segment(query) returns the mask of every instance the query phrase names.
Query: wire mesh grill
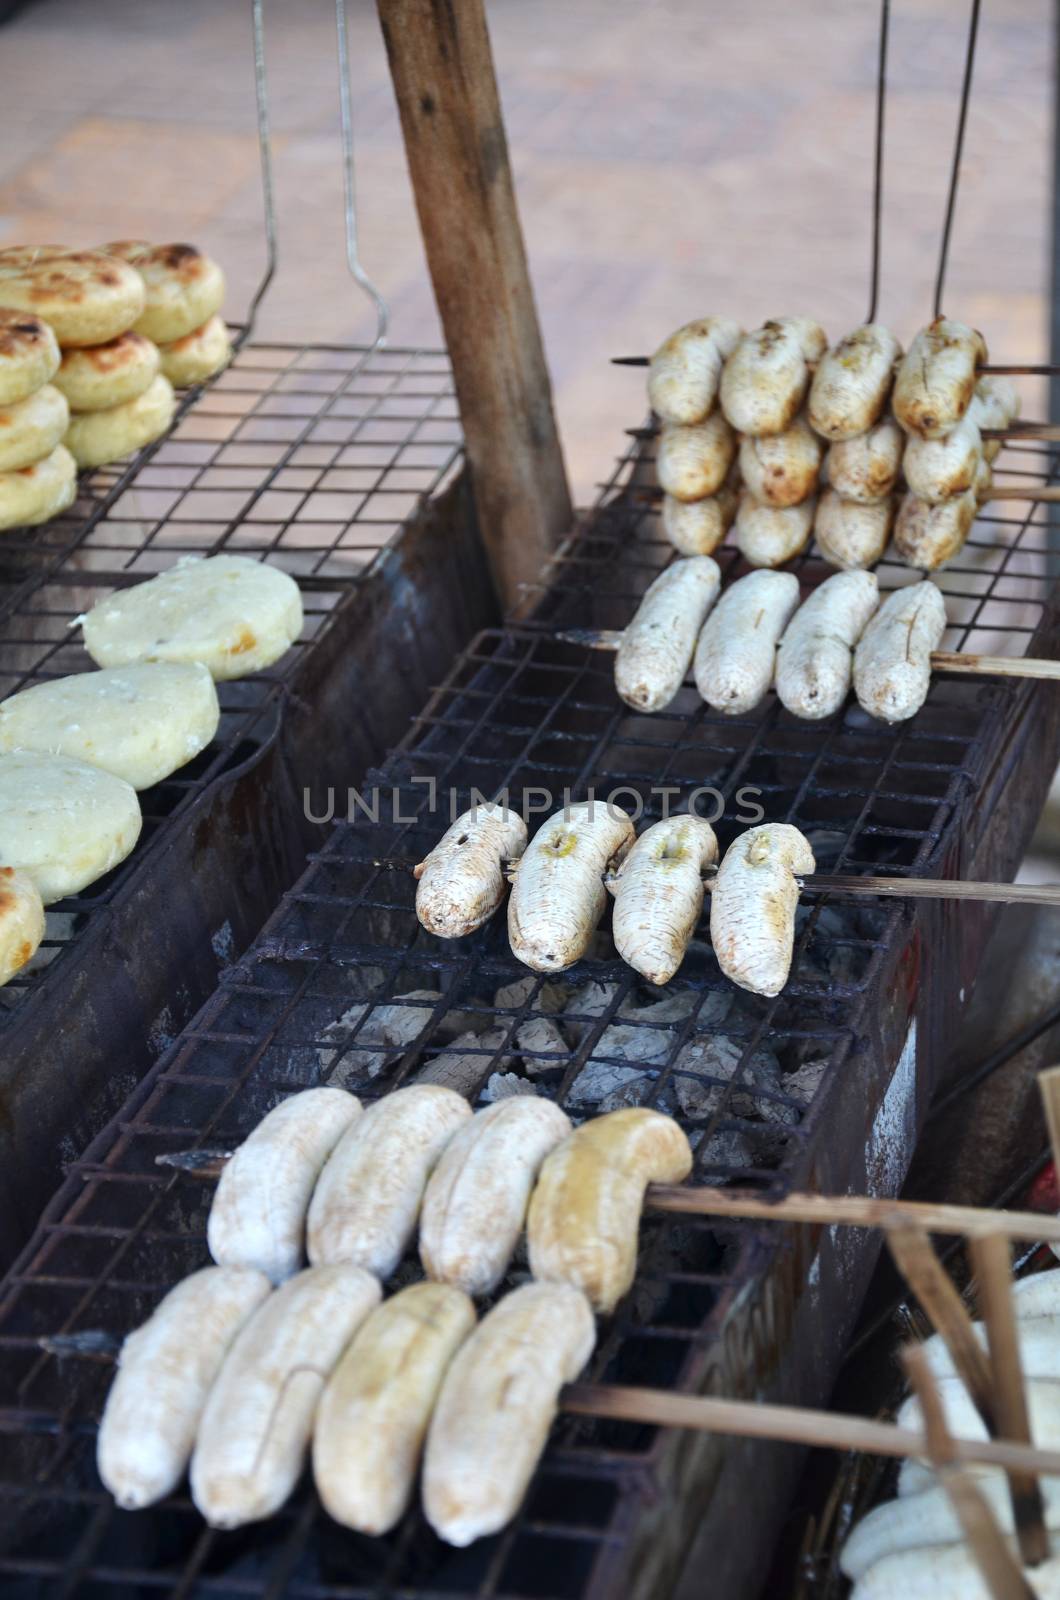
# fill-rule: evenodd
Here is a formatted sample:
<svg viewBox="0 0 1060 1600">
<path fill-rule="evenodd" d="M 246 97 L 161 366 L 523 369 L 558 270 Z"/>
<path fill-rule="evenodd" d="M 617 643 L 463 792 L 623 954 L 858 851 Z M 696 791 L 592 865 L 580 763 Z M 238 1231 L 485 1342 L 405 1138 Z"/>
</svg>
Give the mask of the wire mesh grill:
<svg viewBox="0 0 1060 1600">
<path fill-rule="evenodd" d="M 806 1178 L 843 1079 L 856 1071 L 908 930 L 909 908 L 806 897 L 789 986 L 774 1000 L 733 991 L 702 936 L 666 991 L 651 990 L 618 961 L 605 928 L 586 959 L 556 981 L 528 973 L 510 955 L 502 916 L 466 941 L 437 941 L 416 924 L 410 868 L 476 790 L 549 810 L 592 789 L 654 819 L 669 785 L 674 810 L 696 789 L 720 791 L 723 846 L 745 825 L 748 802 L 810 833 L 822 868 L 938 873 L 958 830 L 986 826 L 973 803 L 1026 683 L 939 679 L 914 723 L 887 729 L 850 706 L 822 724 L 799 723 L 771 700 L 746 718 L 716 717 L 686 687 L 661 717 L 635 716 L 615 698 L 610 658 L 554 638 L 562 625 L 623 625 L 638 595 L 668 556 L 631 450 L 552 569 L 532 620 L 477 636 L 385 766 L 351 799 L 339 769 L 333 787 L 351 813 L 196 1020 L 78 1164 L 5 1286 L 0 1331 L 9 1538 L 0 1559 L 7 1594 L 28 1596 L 392 1597 L 596 1597 L 625 1591 L 661 1437 L 654 1429 L 564 1418 L 518 1519 L 502 1534 L 460 1553 L 438 1544 L 417 1512 L 386 1540 L 363 1540 L 329 1523 L 305 1484 L 279 1518 L 239 1534 L 209 1533 L 183 1494 L 130 1520 L 100 1491 L 92 1463 L 94 1425 L 109 1376 L 108 1363 L 42 1350 L 40 1339 L 100 1327 L 121 1334 L 136 1325 L 174 1281 L 204 1262 L 208 1185 L 156 1163 L 160 1155 L 238 1142 L 282 1095 L 309 1084 L 339 1080 L 368 1098 L 429 1073 L 488 1097 L 519 1075 L 578 1115 L 623 1103 L 657 1104 L 679 1115 L 695 1145 L 698 1179 L 740 1179 L 772 1193 Z M 646 1223 L 636 1288 L 602 1330 L 593 1376 L 693 1390 L 737 1300 L 774 1262 L 777 1236 L 757 1226 L 658 1217 Z M 944 574 L 957 645 L 1046 651 L 1056 643 L 1041 538 L 1034 518 L 983 521 L 970 562 Z M 800 566 L 808 582 L 824 575 L 811 559 Z"/>
<path fill-rule="evenodd" d="M 174 430 L 123 468 L 102 469 L 81 480 L 78 500 L 71 512 L 42 527 L 0 537 L 0 699 L 38 683 L 93 667 L 74 628 L 80 614 L 116 589 L 145 580 L 185 557 L 238 553 L 290 572 L 304 593 L 305 625 L 300 641 L 272 669 L 218 687 L 222 719 L 213 742 L 190 764 L 143 795 L 144 831 L 130 860 L 88 890 L 50 909 L 46 939 L 29 970 L 0 990 L 0 1027 L 96 911 L 107 904 L 155 836 L 180 817 L 211 782 L 257 756 L 274 735 L 301 663 L 325 630 L 335 607 L 421 502 L 446 485 L 460 457 L 461 435 L 447 356 L 430 351 L 272 344 L 243 346 L 231 367 L 204 391 L 185 397 Z"/>
</svg>

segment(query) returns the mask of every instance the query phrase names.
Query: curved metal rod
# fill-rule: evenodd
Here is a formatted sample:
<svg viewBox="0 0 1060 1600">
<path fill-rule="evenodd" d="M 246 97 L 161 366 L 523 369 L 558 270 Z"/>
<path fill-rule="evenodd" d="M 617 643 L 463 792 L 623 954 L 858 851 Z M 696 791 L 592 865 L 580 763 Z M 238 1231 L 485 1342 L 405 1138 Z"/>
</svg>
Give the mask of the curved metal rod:
<svg viewBox="0 0 1060 1600">
<path fill-rule="evenodd" d="M 873 211 L 870 295 L 867 323 L 874 322 L 878 306 L 880 274 L 883 192 L 883 175 L 885 112 L 887 88 L 887 60 L 890 8 L 890 0 L 881 0 L 878 53 L 874 162 Z"/>
<path fill-rule="evenodd" d="M 975 59 L 981 0 L 972 0 L 960 105 L 941 245 L 934 300 L 934 318 L 941 317 L 949 249 L 959 183 L 964 139 Z"/>
<path fill-rule="evenodd" d="M 260 304 L 274 277 L 278 260 L 276 215 L 264 35 L 263 0 L 251 0 L 257 125 L 262 184 L 266 246 L 266 267 L 249 304 L 244 327 L 236 341 L 237 347 L 243 344 L 252 333 Z"/>
<path fill-rule="evenodd" d="M 376 336 L 369 353 L 378 349 L 385 343 L 389 322 L 389 309 L 385 299 L 367 274 L 360 261 L 355 189 L 352 112 L 350 86 L 345 0 L 336 0 L 336 21 L 338 48 L 340 113 L 343 162 L 346 252 L 349 271 L 356 282 L 373 303 L 376 311 Z"/>
</svg>

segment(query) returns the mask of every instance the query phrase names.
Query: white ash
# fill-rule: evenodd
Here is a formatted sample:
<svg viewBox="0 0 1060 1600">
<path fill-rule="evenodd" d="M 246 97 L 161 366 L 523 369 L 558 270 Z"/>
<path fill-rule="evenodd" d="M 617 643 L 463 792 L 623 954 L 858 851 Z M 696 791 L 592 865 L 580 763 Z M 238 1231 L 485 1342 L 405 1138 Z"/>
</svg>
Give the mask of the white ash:
<svg viewBox="0 0 1060 1600">
<path fill-rule="evenodd" d="M 567 994 L 559 985 L 547 982 L 541 984 L 539 991 L 535 994 L 539 979 L 533 976 L 527 976 L 499 988 L 494 995 L 494 1007 L 503 1010 L 521 1011 L 529 1000 L 535 1012 L 556 1014 L 562 1010 Z"/>
<path fill-rule="evenodd" d="M 675 1038 L 672 1030 L 616 1023 L 605 1029 L 592 1054 L 574 1080 L 571 1091 L 572 1101 L 583 1104 L 610 1109 L 640 1102 L 640 1096 L 632 1100 L 621 1092 L 644 1082 L 644 1065 L 662 1066 L 668 1058 Z"/>
<path fill-rule="evenodd" d="M 590 1032 L 596 1020 L 611 1009 L 618 991 L 618 984 L 610 982 L 605 983 L 592 981 L 575 991 L 564 1006 L 563 1015 L 564 1024 L 568 1027 L 573 1037 L 579 1042 Z"/>
<path fill-rule="evenodd" d="M 827 1060 L 806 1061 L 794 1071 L 784 1076 L 783 1085 L 784 1091 L 807 1106 L 811 1104 L 818 1090 L 822 1078 L 827 1069 Z"/>
<path fill-rule="evenodd" d="M 520 1025 L 516 1032 L 516 1042 L 522 1055 L 523 1067 L 528 1076 L 533 1077 L 558 1067 L 564 1067 L 568 1064 L 570 1051 L 566 1040 L 558 1025 L 549 1017 L 535 1016 Z"/>
<path fill-rule="evenodd" d="M 778 1061 L 773 1052 L 763 1047 L 756 1047 L 740 1075 L 740 1084 L 734 1088 L 729 1088 L 739 1068 L 746 1048 L 743 1042 L 723 1034 L 701 1035 L 683 1046 L 674 1065 L 673 1086 L 678 1104 L 687 1117 L 701 1118 L 713 1114 L 724 1102 L 727 1113 L 745 1120 L 762 1120 L 789 1125 L 797 1119 L 794 1108 L 753 1093 L 755 1089 L 778 1093 L 785 1089 Z M 698 1074 L 721 1082 L 705 1082 L 687 1074 Z"/>
<path fill-rule="evenodd" d="M 751 1146 L 744 1134 L 737 1130 L 718 1130 L 708 1135 L 704 1128 L 689 1131 L 689 1142 L 695 1154 L 697 1172 L 704 1172 L 716 1168 L 752 1168 L 758 1165 Z"/>
<path fill-rule="evenodd" d="M 638 1005 L 631 995 L 619 1006 L 618 1017 L 632 1021 L 645 1021 L 657 1024 L 670 1025 L 679 1024 L 695 1013 L 702 997 L 699 993 L 689 990 L 666 993 L 653 987 L 649 992 L 657 993 L 660 997 L 646 1005 Z M 728 1006 L 728 997 L 723 997 L 726 1010 Z"/>
<path fill-rule="evenodd" d="M 376 1078 L 415 1042 L 428 1026 L 435 1007 L 443 997 L 438 991 L 416 990 L 395 998 L 401 1001 L 418 1001 L 422 1004 L 360 1003 L 350 1008 L 321 1031 L 320 1037 L 326 1047 L 318 1049 L 317 1055 L 325 1083 L 344 1087 L 359 1080 Z"/>
<path fill-rule="evenodd" d="M 484 1077 L 495 1063 L 495 1054 L 505 1043 L 509 1030 L 504 1026 L 498 1026 L 483 1033 L 466 1032 L 453 1041 L 450 1048 L 426 1064 L 415 1074 L 414 1082 L 440 1084 L 472 1099 L 477 1096 Z M 502 1059 L 502 1065 L 507 1066 L 512 1058 L 508 1055 Z"/>
<path fill-rule="evenodd" d="M 537 1094 L 536 1087 L 526 1079 L 513 1072 L 494 1072 L 489 1078 L 480 1098 L 488 1104 L 511 1097 Z"/>
</svg>

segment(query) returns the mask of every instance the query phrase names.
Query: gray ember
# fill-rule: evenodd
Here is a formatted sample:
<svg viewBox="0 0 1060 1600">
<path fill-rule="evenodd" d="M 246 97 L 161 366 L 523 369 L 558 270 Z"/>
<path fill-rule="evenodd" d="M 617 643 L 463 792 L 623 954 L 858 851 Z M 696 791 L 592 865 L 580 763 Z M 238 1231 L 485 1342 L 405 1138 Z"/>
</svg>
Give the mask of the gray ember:
<svg viewBox="0 0 1060 1600">
<path fill-rule="evenodd" d="M 513 1072 L 495 1072 L 489 1077 L 481 1097 L 483 1101 L 490 1103 L 516 1096 L 535 1096 L 538 1090 L 526 1079 Z"/>
<path fill-rule="evenodd" d="M 437 991 L 417 990 L 396 998 L 400 1001 L 418 1001 L 422 1004 L 362 1003 L 355 1005 L 321 1031 L 324 1048 L 318 1049 L 318 1058 L 325 1082 L 342 1086 L 364 1078 L 374 1079 L 396 1062 L 428 1026 L 435 1007 L 443 997 Z"/>
<path fill-rule="evenodd" d="M 506 1025 L 500 1025 L 480 1034 L 469 1032 L 460 1035 L 446 1051 L 429 1061 L 415 1073 L 413 1082 L 441 1085 L 473 1099 L 478 1093 L 484 1079 L 495 1063 L 495 1054 L 505 1043 L 509 1030 Z M 501 1065 L 507 1065 L 511 1058 L 505 1055 Z"/>
</svg>

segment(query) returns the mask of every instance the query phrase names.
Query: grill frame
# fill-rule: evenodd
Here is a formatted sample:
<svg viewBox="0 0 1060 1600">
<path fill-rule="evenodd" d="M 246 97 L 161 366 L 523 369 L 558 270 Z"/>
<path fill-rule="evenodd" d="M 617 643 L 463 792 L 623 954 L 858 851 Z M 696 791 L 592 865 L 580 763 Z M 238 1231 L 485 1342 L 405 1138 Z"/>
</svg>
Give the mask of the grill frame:
<svg viewBox="0 0 1060 1600">
<path fill-rule="evenodd" d="M 503 927 L 492 926 L 450 952 L 427 940 L 400 945 L 412 905 L 406 865 L 449 818 L 427 814 L 424 788 L 409 781 L 434 761 L 439 779 L 478 760 L 488 725 L 512 738 L 513 754 L 486 757 L 525 773 L 528 750 L 566 717 L 606 717 L 578 758 L 574 777 L 609 766 L 601 756 L 631 722 L 642 750 L 649 730 L 608 695 L 608 659 L 553 639 L 557 627 L 619 621 L 666 553 L 629 526 L 652 515 L 636 484 L 644 463 L 628 451 L 593 512 L 556 558 L 533 617 L 475 637 L 390 759 L 367 782 L 400 789 L 408 822 L 339 826 L 212 999 L 75 1167 L 4 1287 L 0 1340 L 7 1368 L 35 1363 L 67 1411 L 4 1406 L 0 1423 L 32 1450 L 31 1435 L 65 1449 L 64 1429 L 81 1413 L 92 1368 L 36 1352 L 36 1335 L 106 1322 L 132 1326 L 174 1276 L 169 1263 L 156 1282 L 135 1273 L 136 1261 L 173 1249 L 185 1271 L 206 1258 L 201 1225 L 208 1197 L 190 1178 L 153 1165 L 157 1154 L 246 1132 L 276 1092 L 310 1080 L 300 1051 L 319 1039 L 318 1006 L 300 1035 L 283 1033 L 320 974 L 334 1015 L 349 974 L 381 963 L 380 999 L 416 987 L 409 974 L 443 974 L 445 998 L 431 1024 L 467 1006 L 471 978 L 501 982 L 521 970 L 504 952 Z M 245 1544 L 269 1553 L 260 1569 L 220 1570 L 220 1537 L 188 1533 L 186 1560 L 170 1574 L 98 1564 L 115 1513 L 90 1488 L 72 1557 L 0 1558 L 8 1578 L 56 1585 L 27 1592 L 94 1596 L 93 1582 L 174 1595 L 390 1596 L 488 1595 L 513 1600 L 568 1593 L 552 1585 L 558 1549 L 593 1548 L 578 1596 L 651 1595 L 672 1590 L 696 1533 L 720 1593 L 752 1594 L 799 1463 L 798 1452 L 760 1444 L 565 1420 L 519 1521 L 472 1557 L 438 1556 L 416 1516 L 374 1550 L 328 1527 L 304 1487 L 277 1526 Z M 784 1008 L 836 1007 L 841 1016 L 823 1090 L 812 1100 L 784 1161 L 758 1175 L 761 1183 L 888 1194 L 900 1184 L 931 1089 L 945 1069 L 945 1042 L 996 913 L 953 903 L 889 904 L 872 916 L 871 952 L 844 985 L 804 972 L 820 900 L 804 923 L 793 989 L 776 1001 L 751 1004 L 760 1032 L 746 1035 L 745 1059 Z M 756 1224 L 652 1220 L 639 1285 L 650 1286 L 668 1238 L 680 1237 L 687 1265 L 663 1275 L 667 1298 L 644 1316 L 630 1303 L 607 1329 L 592 1371 L 619 1381 L 662 1381 L 675 1360 L 683 1387 L 813 1404 L 824 1400 L 878 1248 L 870 1237 Z M 879 772 L 908 771 L 910 787 L 872 794 L 860 810 L 868 853 L 842 864 L 937 876 L 1011 875 L 1060 751 L 1060 723 L 1040 685 L 938 682 L 914 728 L 862 734 L 860 717 L 848 707 L 827 737 L 884 741 L 889 752 Z M 798 766 L 803 734 L 774 705 L 730 724 L 734 772 L 748 772 L 759 755 Z M 175 1207 L 181 1226 L 155 1233 L 92 1219 L 92 1205 L 124 1207 L 130 1190 L 139 1220 L 150 1202 Z M 873 832 L 871 800 L 933 808 L 915 849 L 888 818 Z M 1028 653 L 1055 654 L 1058 638 L 1055 600 L 1043 588 Z M 687 706 L 688 754 L 702 756 L 722 721 Z M 967 639 L 986 627 L 976 574 L 955 574 L 971 591 Z M 61 1329 L 38 1323 L 64 1296 L 90 1296 Z M 583 1062 L 618 1013 L 621 991 L 579 1046 Z M 599 954 L 574 970 L 582 977 L 614 979 L 620 964 Z M 695 977 L 700 1006 L 722 985 L 705 958 Z M 541 689 L 522 696 L 509 685 L 543 665 Z M 402 1081 L 415 1062 L 409 1053 L 386 1082 Z M 79 1278 L 63 1266 L 81 1252 L 86 1265 Z M 240 1018 L 274 1014 L 273 1031 Z M 660 746 L 681 753 L 654 718 Z M 1003 815 L 1010 799 L 1020 803 L 1015 827 Z M 211 1110 L 192 1124 L 180 1105 Z M 811 582 L 824 574 L 805 560 L 800 574 Z M 505 1043 L 488 1053 L 483 1068 L 505 1056 Z M 511 1580 L 530 1559 L 530 1582 Z M 635 785 L 659 774 L 635 769 Z M 557 1081 L 576 1080 L 576 1060 Z"/>
</svg>

